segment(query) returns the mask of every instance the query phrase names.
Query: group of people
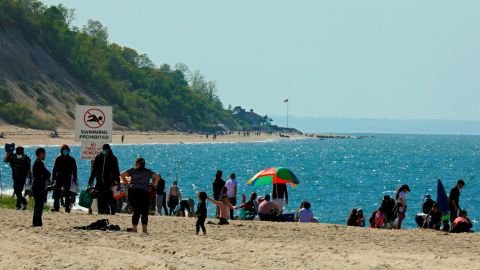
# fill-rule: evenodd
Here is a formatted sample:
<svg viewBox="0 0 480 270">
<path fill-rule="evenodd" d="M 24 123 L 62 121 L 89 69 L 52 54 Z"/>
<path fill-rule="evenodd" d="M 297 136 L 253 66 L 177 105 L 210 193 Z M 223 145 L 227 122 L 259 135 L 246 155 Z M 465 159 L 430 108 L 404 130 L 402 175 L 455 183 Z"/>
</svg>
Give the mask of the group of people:
<svg viewBox="0 0 480 270">
<path fill-rule="evenodd" d="M 99 214 L 116 214 L 118 207 L 117 201 L 113 195 L 114 188 L 124 185 L 127 189 L 128 204 L 132 211 L 132 230 L 137 233 L 140 220 L 143 232 L 147 233 L 148 216 L 152 205 L 156 206 L 157 213 L 161 215 L 163 209 L 166 215 L 172 215 L 177 207 L 183 203 L 189 212 L 193 212 L 193 202 L 184 202 L 180 190 L 175 180 L 167 193 L 165 180 L 158 174 L 146 167 L 145 158 L 137 158 L 133 167 L 121 173 L 119 168 L 118 161 L 109 144 L 104 144 L 100 153 L 95 157 L 89 179 L 89 186 L 95 190 Z M 57 213 L 60 209 L 60 201 L 64 199 L 65 212 L 69 213 L 76 197 L 70 196 L 72 185 L 77 185 L 77 168 L 75 159 L 71 156 L 69 145 L 62 145 L 51 172 L 45 167 L 46 150 L 40 147 L 35 152 L 36 158 L 32 167 L 30 158 L 25 154 L 23 147 L 5 146 L 6 153 L 4 161 L 10 164 L 12 171 L 13 185 L 16 198 L 16 210 L 23 210 L 27 209 L 27 201 L 23 194 L 23 189 L 28 180 L 34 200 L 33 226 L 42 226 L 42 211 L 48 194 L 47 187 L 51 179 L 55 184 L 53 190 L 54 203 L 52 211 Z M 197 193 L 198 203 L 196 213 L 197 218 L 196 229 L 197 236 L 201 230 L 206 235 L 204 224 L 207 216 L 207 201 L 217 206 L 215 215 L 219 220 L 219 225 L 225 225 L 235 218 L 234 211 L 239 210 L 239 219 L 252 220 L 257 216 L 262 221 L 281 221 L 286 219 L 282 214 L 284 205 L 288 203 L 288 192 L 286 184 L 273 184 L 272 195 L 268 194 L 262 197 L 253 192 L 248 201 L 243 194 L 241 204 L 238 201 L 238 184 L 235 173 L 230 174 L 228 181 L 223 180 L 223 172 L 218 170 L 212 185 L 213 198 L 203 191 Z M 385 195 L 380 207 L 374 211 L 368 220 L 371 228 L 401 228 L 407 209 L 407 193 L 411 191 L 408 185 L 401 185 L 397 191 L 394 199 Z M 449 199 L 451 232 L 465 232 L 471 230 L 472 224 L 465 209 L 461 209 L 459 203 L 460 191 L 466 184 L 460 179 L 450 193 Z M 418 218 L 417 222 L 421 228 L 446 229 L 442 221 L 446 213 L 442 213 L 436 202 L 427 197 L 423 207 L 423 216 Z M 303 201 L 298 209 L 295 221 L 300 222 L 316 222 L 309 202 Z M 348 226 L 365 226 L 365 217 L 362 209 L 352 209 L 347 221 Z"/>
<path fill-rule="evenodd" d="M 460 191 L 465 185 L 464 180 L 458 180 L 456 185 L 451 189 L 448 200 L 449 207 L 449 211 L 442 212 L 437 202 L 433 201 L 430 195 L 426 195 L 422 208 L 422 213 L 416 215 L 415 221 L 420 228 L 425 228 L 455 232 L 471 232 L 473 227 L 466 210 L 459 207 Z M 403 185 L 398 188 L 395 195 L 395 200 L 388 195 L 385 195 L 380 207 L 373 212 L 368 220 L 371 228 L 401 229 L 402 224 L 407 210 L 407 193 L 411 191 L 408 185 Z M 362 209 L 352 209 L 347 220 L 347 226 L 365 227 L 365 217 Z M 447 224 L 449 219 L 451 225 Z"/>
</svg>

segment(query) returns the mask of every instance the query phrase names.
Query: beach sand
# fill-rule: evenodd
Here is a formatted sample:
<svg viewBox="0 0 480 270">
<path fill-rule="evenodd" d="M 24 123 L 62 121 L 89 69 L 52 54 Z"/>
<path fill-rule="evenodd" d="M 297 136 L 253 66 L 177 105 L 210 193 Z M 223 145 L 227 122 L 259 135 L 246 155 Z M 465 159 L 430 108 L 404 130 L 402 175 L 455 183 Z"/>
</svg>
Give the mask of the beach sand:
<svg viewBox="0 0 480 270">
<path fill-rule="evenodd" d="M 122 230 L 130 226 L 131 215 L 104 216 L 90 215 L 77 211 L 70 214 L 60 213 L 44 213 L 44 228 L 34 228 L 30 226 L 32 215 L 30 211 L 20 211 L 0 209 L 0 269 L 204 269 L 421 269 L 480 269 L 480 234 L 447 234 L 426 230 L 374 230 L 363 228 L 354 228 L 337 225 L 233 221 L 231 225 L 226 226 L 206 225 L 208 235 L 204 237 L 194 236 L 195 218 L 185 218 L 150 216 L 149 235 L 130 233 L 125 231 L 113 232 L 75 230 L 73 227 L 87 225 L 101 218 L 108 218 L 110 222 L 121 226 Z"/>
<path fill-rule="evenodd" d="M 204 134 L 172 132 L 152 132 L 130 131 L 113 131 L 113 144 L 121 144 L 121 136 L 124 135 L 124 144 L 141 144 L 154 143 L 158 144 L 163 143 L 214 143 L 237 142 L 253 142 L 258 141 L 281 140 L 285 139 L 276 134 L 268 134 L 262 133 L 259 137 L 252 133 L 246 137 L 241 134 L 235 133 L 231 135 L 219 135 L 216 140 L 212 140 L 212 133 L 207 139 Z M 28 129 L 7 125 L 0 125 L 0 133 L 3 132 L 5 138 L 0 139 L 0 143 L 9 143 L 14 142 L 18 145 L 26 146 L 33 145 L 60 145 L 64 144 L 73 145 L 79 145 L 80 143 L 74 141 L 74 130 L 58 129 L 59 138 L 50 138 L 49 131 Z M 288 135 L 292 138 L 307 138 L 302 135 Z"/>
</svg>

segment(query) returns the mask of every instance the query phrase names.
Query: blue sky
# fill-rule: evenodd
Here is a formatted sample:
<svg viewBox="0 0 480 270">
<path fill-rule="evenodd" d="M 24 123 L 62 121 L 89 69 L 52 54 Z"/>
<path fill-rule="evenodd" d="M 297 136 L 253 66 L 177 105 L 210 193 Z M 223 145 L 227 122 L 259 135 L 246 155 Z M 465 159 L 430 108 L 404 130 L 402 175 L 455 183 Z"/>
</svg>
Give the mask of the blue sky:
<svg viewBox="0 0 480 270">
<path fill-rule="evenodd" d="M 444 1 L 440 0 L 410 1 L 316 1 L 250 0 L 236 1 L 214 0 L 139 1 L 47 0 L 46 4 L 62 4 L 76 10 L 75 25 L 82 26 L 90 19 L 100 20 L 109 30 L 110 41 L 133 48 L 148 55 L 157 65 L 183 62 L 194 70 L 199 69 L 208 79 L 217 81 L 220 96 L 225 105 L 241 105 L 267 115 L 285 115 L 284 98 L 289 98 L 291 116 L 364 118 L 480 120 L 479 102 L 480 98 L 480 35 L 478 29 L 480 22 L 480 1 Z"/>
</svg>

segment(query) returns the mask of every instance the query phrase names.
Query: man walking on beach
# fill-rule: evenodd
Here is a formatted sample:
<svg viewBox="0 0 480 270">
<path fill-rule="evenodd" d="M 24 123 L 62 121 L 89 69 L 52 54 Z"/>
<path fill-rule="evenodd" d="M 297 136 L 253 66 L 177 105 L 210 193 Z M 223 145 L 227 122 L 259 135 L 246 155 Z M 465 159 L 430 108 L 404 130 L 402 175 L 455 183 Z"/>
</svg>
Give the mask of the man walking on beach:
<svg viewBox="0 0 480 270">
<path fill-rule="evenodd" d="M 29 157 L 24 154 L 24 147 L 18 146 L 14 155 L 13 150 L 11 152 L 7 152 L 4 158 L 4 162 L 9 163 L 12 170 L 12 175 L 14 192 L 17 198 L 16 203 L 16 210 L 26 210 L 27 206 L 27 202 L 25 196 L 24 198 L 22 194 L 26 181 L 27 176 L 30 183 L 32 180 L 32 175 L 30 167 L 31 165 L 31 161 Z"/>
<path fill-rule="evenodd" d="M 44 162 L 46 155 L 45 148 L 38 148 L 36 151 L 37 158 L 34 163 L 33 168 L 33 177 L 32 190 L 35 202 L 33 214 L 33 227 L 42 227 L 42 215 L 44 204 L 46 200 L 47 196 L 46 184 L 51 175 L 49 171 L 45 167 Z"/>
<path fill-rule="evenodd" d="M 69 155 L 70 151 L 69 145 L 63 144 L 60 150 L 60 155 L 56 158 L 53 169 L 52 175 L 52 179 L 55 183 L 55 187 L 53 192 L 54 200 L 54 208 L 51 210 L 54 212 L 58 212 L 60 207 L 60 199 L 62 196 L 62 189 L 65 196 L 65 212 L 69 213 L 71 204 L 70 199 L 70 189 L 72 181 L 77 183 L 77 168 L 75 159 Z"/>
<path fill-rule="evenodd" d="M 453 226 L 453 223 L 458 216 L 458 215 L 461 210 L 459 203 L 460 194 L 460 190 L 464 187 L 465 183 L 462 179 L 458 180 L 456 186 L 451 189 L 449 197 L 450 216 L 450 220 Z"/>
<path fill-rule="evenodd" d="M 116 207 L 116 202 L 113 197 L 112 187 L 118 184 L 120 174 L 119 170 L 118 161 L 111 149 L 109 144 L 104 144 L 100 154 L 96 156 L 93 166 L 89 181 L 89 185 L 92 186 L 95 179 L 96 179 L 96 183 L 95 187 L 97 191 L 98 214 L 110 214 L 115 215 Z"/>
<path fill-rule="evenodd" d="M 230 179 L 226 182 L 225 186 L 226 190 L 226 193 L 229 198 L 230 202 L 233 206 L 236 206 L 237 200 L 237 196 L 238 184 L 236 180 L 235 181 L 236 177 L 235 173 L 233 173 L 230 175 Z M 230 211 L 230 219 L 233 220 L 234 218 L 234 211 L 232 208 Z"/>
</svg>

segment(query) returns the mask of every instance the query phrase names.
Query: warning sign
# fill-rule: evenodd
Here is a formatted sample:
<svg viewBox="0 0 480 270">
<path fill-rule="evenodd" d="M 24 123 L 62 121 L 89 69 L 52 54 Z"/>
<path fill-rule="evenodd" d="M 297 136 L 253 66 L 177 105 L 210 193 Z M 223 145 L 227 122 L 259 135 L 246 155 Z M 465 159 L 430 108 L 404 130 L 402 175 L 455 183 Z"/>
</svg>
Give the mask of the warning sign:
<svg viewBox="0 0 480 270">
<path fill-rule="evenodd" d="M 77 105 L 75 112 L 75 141 L 84 142 L 106 142 L 104 143 L 112 142 L 112 121 L 113 123 L 112 114 L 112 106 L 89 106 Z"/>
<path fill-rule="evenodd" d="M 94 160 L 97 155 L 101 152 L 102 146 L 102 145 L 107 142 L 82 142 L 81 145 L 81 159 L 84 160 Z"/>
</svg>

